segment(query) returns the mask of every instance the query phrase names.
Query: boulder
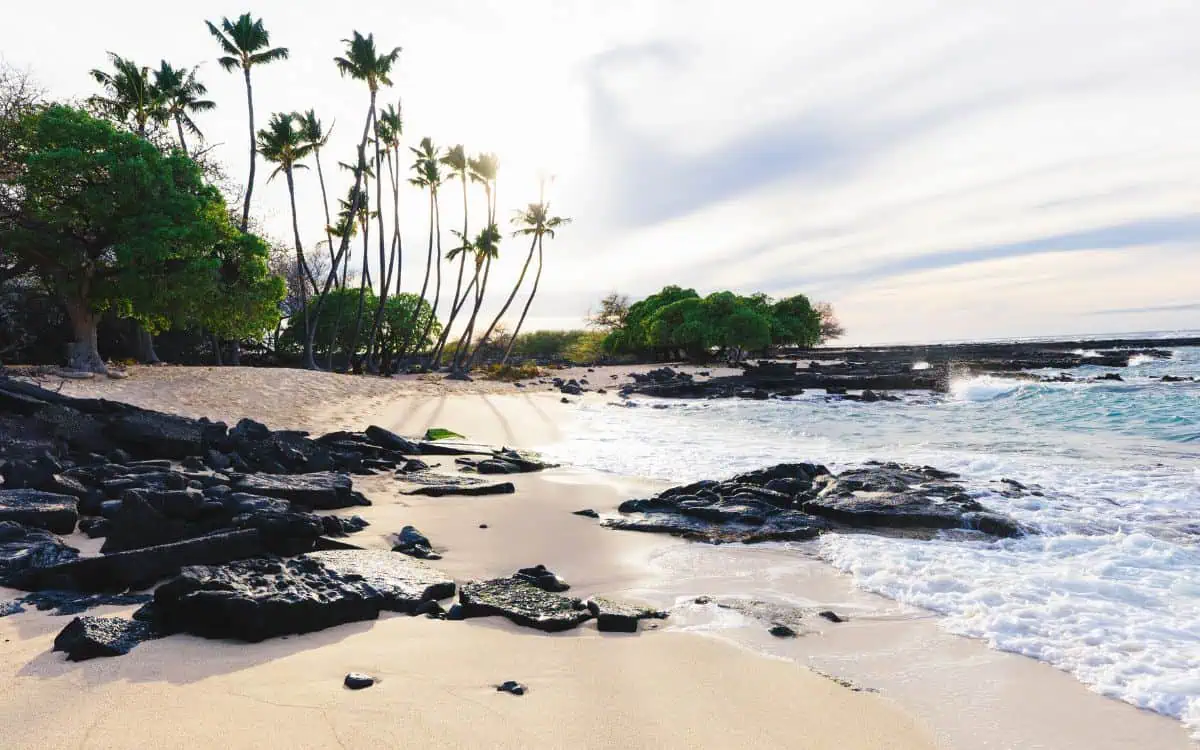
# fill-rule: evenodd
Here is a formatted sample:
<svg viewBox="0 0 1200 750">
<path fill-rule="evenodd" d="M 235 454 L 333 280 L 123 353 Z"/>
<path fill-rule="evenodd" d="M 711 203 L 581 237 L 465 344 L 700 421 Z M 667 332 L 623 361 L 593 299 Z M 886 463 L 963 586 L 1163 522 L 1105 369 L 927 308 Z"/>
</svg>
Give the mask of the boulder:
<svg viewBox="0 0 1200 750">
<path fill-rule="evenodd" d="M 518 570 L 515 576 L 529 582 L 545 591 L 557 593 L 569 590 L 570 586 L 560 577 L 541 564 Z"/>
<path fill-rule="evenodd" d="M 79 616 L 72 620 L 55 638 L 53 650 L 64 652 L 68 661 L 82 661 L 94 658 L 124 655 L 143 641 L 161 637 L 154 624 L 112 617 Z"/>
<path fill-rule="evenodd" d="M 140 409 L 132 409 L 128 412 L 111 418 L 106 426 L 106 435 L 127 450 L 134 451 L 139 455 L 171 459 L 182 459 L 188 456 L 203 455 L 209 441 L 225 435 L 225 425 Z"/>
<path fill-rule="evenodd" d="M 669 613 L 651 608 L 638 606 L 601 597 L 594 597 L 587 602 L 587 607 L 597 621 L 597 629 L 602 632 L 614 632 L 637 633 L 640 621 L 644 619 L 666 619 Z"/>
<path fill-rule="evenodd" d="M 73 532 L 78 521 L 77 499 L 72 496 L 27 489 L 0 489 L 0 522 L 12 522 L 34 527 L 61 534 L 68 534 Z"/>
<path fill-rule="evenodd" d="M 461 587 L 459 598 L 462 616 L 466 618 L 493 616 L 503 616 L 516 624 L 548 632 L 557 632 L 573 629 L 593 616 L 582 602 L 543 590 L 524 578 L 515 577 L 469 582 Z"/>
<path fill-rule="evenodd" d="M 383 448 L 408 456 L 421 454 L 421 450 L 416 443 L 378 426 L 372 425 L 367 428 L 364 433 L 367 440 Z"/>
<path fill-rule="evenodd" d="M 156 619 L 169 631 L 182 631 L 209 638 L 230 638 L 253 642 L 287 634 L 311 632 L 348 622 L 373 619 L 382 611 L 412 612 L 425 601 L 447 598 L 454 594 L 455 584 L 448 577 L 410 557 L 379 550 L 340 550 L 309 553 L 286 561 L 269 556 L 217 566 L 194 566 L 156 589 L 154 607 Z"/>
<path fill-rule="evenodd" d="M 393 552 L 397 552 L 421 559 L 441 559 L 441 555 L 434 552 L 430 540 L 412 525 L 404 527 L 396 537 L 396 542 L 393 548 Z"/>
<path fill-rule="evenodd" d="M 28 571 L 49 568 L 69 562 L 78 558 L 78 550 L 67 545 L 61 538 L 45 530 L 32 528 L 10 522 L 0 522 L 0 584 L 11 585 L 8 581 Z"/>
</svg>

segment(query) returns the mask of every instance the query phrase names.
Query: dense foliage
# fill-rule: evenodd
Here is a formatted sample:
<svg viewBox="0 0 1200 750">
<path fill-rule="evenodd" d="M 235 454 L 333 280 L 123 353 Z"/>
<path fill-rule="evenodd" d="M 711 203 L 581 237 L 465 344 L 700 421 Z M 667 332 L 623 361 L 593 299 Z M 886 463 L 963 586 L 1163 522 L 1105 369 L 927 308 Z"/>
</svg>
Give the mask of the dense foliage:
<svg viewBox="0 0 1200 750">
<path fill-rule="evenodd" d="M 0 249 L 15 272 L 32 274 L 63 302 L 75 333 L 69 361 L 79 369 L 104 370 L 95 343 L 99 315 L 108 310 L 136 319 L 148 331 L 163 330 L 173 324 L 218 326 L 237 334 L 270 324 L 283 288 L 266 274 L 267 246 L 231 227 L 220 192 L 205 183 L 196 164 L 178 151 L 163 153 L 150 142 L 74 108 L 53 106 L 22 115 L 7 162 L 12 166 L 0 180 Z"/>
<path fill-rule="evenodd" d="M 433 311 L 428 302 L 413 294 L 402 293 L 391 297 L 385 301 L 378 343 L 385 352 L 395 355 L 428 351 L 436 342 L 442 331 L 442 326 L 433 316 Z M 356 337 L 357 315 L 360 302 L 358 289 L 333 289 L 324 296 L 322 315 L 317 323 L 314 354 L 320 359 L 332 355 L 344 358 L 353 346 L 355 356 L 366 353 L 367 341 L 360 329 Z M 280 336 L 279 349 L 297 355 L 303 346 L 301 326 L 291 325 Z M 373 309 L 379 302 L 373 291 L 366 289 L 363 294 L 363 307 Z M 428 330 L 425 341 L 417 341 L 417 335 L 410 332 Z"/>
<path fill-rule="evenodd" d="M 804 295 L 797 295 L 776 301 L 761 293 L 746 297 L 726 291 L 713 293 L 703 298 L 692 289 L 668 286 L 659 292 L 629 306 L 620 317 L 608 316 L 615 321 L 604 342 L 605 350 L 613 354 L 628 354 L 659 358 L 669 358 L 681 355 L 691 359 L 706 359 L 715 353 L 737 359 L 751 352 L 760 352 L 774 346 L 812 347 L 821 341 L 821 316 Z"/>
</svg>

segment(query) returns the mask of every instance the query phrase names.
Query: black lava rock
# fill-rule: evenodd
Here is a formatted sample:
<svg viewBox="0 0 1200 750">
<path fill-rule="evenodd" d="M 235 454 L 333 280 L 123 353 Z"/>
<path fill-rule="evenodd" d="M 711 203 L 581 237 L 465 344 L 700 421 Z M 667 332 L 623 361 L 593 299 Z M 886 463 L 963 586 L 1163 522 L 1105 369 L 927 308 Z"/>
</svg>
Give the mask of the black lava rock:
<svg viewBox="0 0 1200 750">
<path fill-rule="evenodd" d="M 344 679 L 344 686 L 351 690 L 361 690 L 375 685 L 375 678 L 361 673 L 352 672 L 347 674 Z"/>
<path fill-rule="evenodd" d="M 161 633 L 150 623 L 118 618 L 101 618 L 88 616 L 74 618 L 55 638 L 53 650 L 65 652 L 69 661 L 81 661 L 99 657 L 109 657 L 123 655 L 145 640 L 160 637 Z"/>
<path fill-rule="evenodd" d="M 558 632 L 571 629 L 590 619 L 592 615 L 581 602 L 542 589 L 523 578 L 512 577 L 483 581 L 475 581 L 464 584 L 461 588 L 459 598 L 464 618 L 492 616 L 496 615 L 503 616 L 516 624 L 550 632 Z"/>
<path fill-rule="evenodd" d="M 797 636 L 797 632 L 787 625 L 777 624 L 770 628 L 769 633 L 775 637 L 784 638 L 793 638 Z"/>
<path fill-rule="evenodd" d="M 496 686 L 496 690 L 499 692 L 506 692 L 516 696 L 523 696 L 527 691 L 527 686 L 512 680 L 508 680 Z"/>
</svg>

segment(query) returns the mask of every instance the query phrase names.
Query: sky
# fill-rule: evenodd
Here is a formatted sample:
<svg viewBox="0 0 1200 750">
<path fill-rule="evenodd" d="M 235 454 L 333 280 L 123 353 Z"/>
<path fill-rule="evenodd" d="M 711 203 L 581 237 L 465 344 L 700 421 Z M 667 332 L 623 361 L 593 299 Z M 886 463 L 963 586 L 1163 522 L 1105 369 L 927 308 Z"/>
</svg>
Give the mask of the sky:
<svg viewBox="0 0 1200 750">
<path fill-rule="evenodd" d="M 313 108 L 335 132 L 324 162 L 332 196 L 343 195 L 351 179 L 332 165 L 350 159 L 366 119 L 366 85 L 339 77 L 332 60 L 352 31 L 373 32 L 381 48 L 403 47 L 393 88 L 380 92 L 381 101 L 402 103 L 408 146 L 429 135 L 436 143 L 498 153 L 500 218 L 538 197 L 539 174 L 554 175 L 546 190 L 554 213 L 574 220 L 546 245 L 545 272 L 525 329 L 576 327 L 606 292 L 642 297 L 667 285 L 783 296 L 800 293 L 833 303 L 853 344 L 1200 328 L 1200 6 L 1193 0 L 856 0 L 820 1 L 528 0 L 345 4 L 276 0 L 239 4 L 63 0 L 6 7 L 0 31 L 0 58 L 31 73 L 55 98 L 95 93 L 88 69 L 105 66 L 107 50 L 149 64 L 197 65 L 218 110 L 197 120 L 232 180 L 245 181 L 249 150 L 243 81 L 215 65 L 219 50 L 202 22 L 251 10 L 292 58 L 254 71 L 257 126 L 272 112 Z M 412 187 L 403 194 L 404 289 L 419 290 L 427 251 L 427 197 Z M 261 163 L 252 208 L 272 237 L 291 240 L 285 181 L 265 182 Z M 323 210 L 315 170 L 297 177 L 301 235 L 307 246 L 323 239 Z M 529 246 L 506 238 L 484 314 L 497 312 L 519 272 Z M 461 190 L 455 182 L 443 189 L 443 230 L 462 225 Z M 476 232 L 483 197 L 471 195 Z"/>
</svg>

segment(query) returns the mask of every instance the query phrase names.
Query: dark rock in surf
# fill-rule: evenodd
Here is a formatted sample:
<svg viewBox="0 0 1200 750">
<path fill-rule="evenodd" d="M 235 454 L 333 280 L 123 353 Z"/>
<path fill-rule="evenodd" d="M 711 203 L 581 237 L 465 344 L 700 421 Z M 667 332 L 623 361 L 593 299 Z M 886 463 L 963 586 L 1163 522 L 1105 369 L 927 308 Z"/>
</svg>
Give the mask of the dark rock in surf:
<svg viewBox="0 0 1200 750">
<path fill-rule="evenodd" d="M 522 577 L 514 577 L 464 583 L 459 593 L 462 615 L 466 618 L 493 616 L 503 616 L 516 624 L 548 632 L 558 632 L 573 629 L 593 616 L 582 602 L 543 590 Z"/>
<path fill-rule="evenodd" d="M 587 602 L 587 607 L 597 621 L 597 629 L 602 632 L 613 632 L 636 633 L 641 620 L 648 619 L 666 619 L 669 613 L 647 607 L 638 606 L 601 597 L 594 597 Z"/>
<path fill-rule="evenodd" d="M 584 509 L 577 511 L 572 512 L 573 515 L 581 516 L 595 519 L 599 517 L 599 513 L 593 509 Z"/>
</svg>

